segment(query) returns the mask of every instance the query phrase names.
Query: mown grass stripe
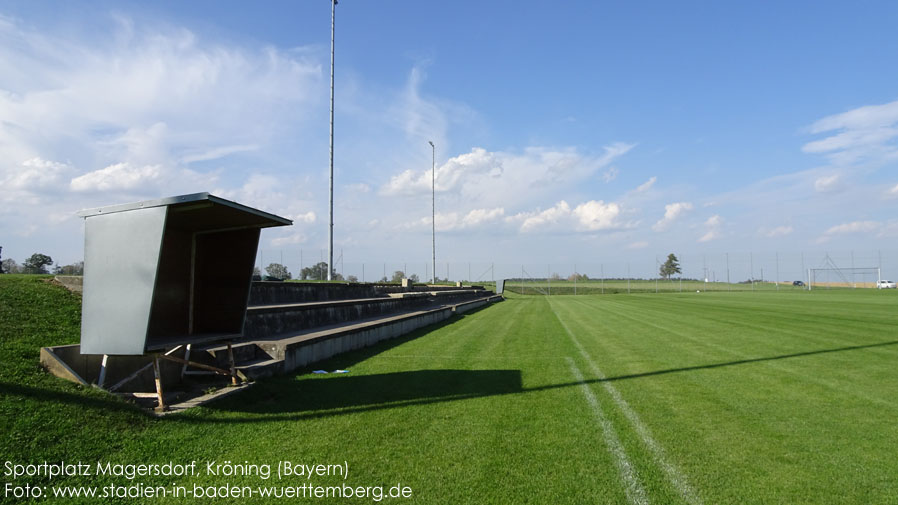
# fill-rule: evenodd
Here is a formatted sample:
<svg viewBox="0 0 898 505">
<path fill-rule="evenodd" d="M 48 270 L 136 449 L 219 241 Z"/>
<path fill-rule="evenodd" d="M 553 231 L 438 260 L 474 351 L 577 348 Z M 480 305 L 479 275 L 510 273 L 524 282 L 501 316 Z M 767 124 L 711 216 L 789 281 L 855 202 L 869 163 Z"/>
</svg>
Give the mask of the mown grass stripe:
<svg viewBox="0 0 898 505">
<path fill-rule="evenodd" d="M 575 379 L 579 383 L 585 398 L 602 430 L 603 437 L 608 449 L 614 457 L 614 460 L 623 483 L 628 501 L 634 505 L 647 505 L 649 502 L 636 470 L 627 455 L 613 426 L 606 416 L 598 400 L 586 381 L 582 373 L 576 365 L 573 359 L 568 357 L 566 360 L 570 370 Z"/>
<path fill-rule="evenodd" d="M 804 372 L 789 364 L 779 363 L 784 358 L 789 358 L 790 351 L 780 351 L 786 353 L 775 359 L 764 360 L 765 356 L 739 351 L 730 346 L 714 342 L 710 336 L 715 332 L 721 333 L 720 321 L 709 321 L 705 319 L 692 317 L 688 322 L 689 330 L 678 324 L 678 317 L 668 312 L 663 324 L 653 322 L 662 318 L 644 317 L 642 305 L 640 309 L 640 316 L 631 315 L 629 307 L 621 306 L 615 312 L 617 317 L 628 320 L 640 326 L 649 326 L 658 334 L 671 334 L 704 348 L 737 358 L 733 364 L 753 365 L 758 364 L 799 378 L 806 382 L 814 384 L 872 403 L 892 409 L 898 409 L 898 405 L 893 399 L 879 398 L 868 394 L 863 390 L 843 386 L 841 381 L 828 380 L 820 376 L 817 370 Z M 703 358 L 723 363 L 734 361 L 729 358 L 714 358 L 708 353 L 702 353 Z M 776 348 L 769 344 L 766 348 L 772 351 L 769 356 L 773 358 L 777 356 Z M 758 380 L 773 381 L 775 377 L 766 377 Z M 698 367 L 709 367 L 712 363 L 703 363 Z M 799 358 L 808 355 L 796 354 L 793 358 Z M 672 345 L 680 345 L 678 341 Z M 700 333 L 700 337 L 693 336 Z M 684 315 L 679 318 L 688 317 Z"/>
<path fill-rule="evenodd" d="M 685 475 L 670 462 L 663 447 L 655 440 L 649 429 L 615 387 L 607 380 L 605 375 L 571 330 L 563 318 L 559 316 L 550 300 L 550 305 L 554 314 L 577 349 L 586 361 L 594 375 L 601 381 L 603 387 L 634 428 L 642 441 L 649 449 L 655 461 L 662 469 L 671 483 L 685 500 L 692 505 L 701 505 L 703 502 L 689 483 Z"/>
</svg>

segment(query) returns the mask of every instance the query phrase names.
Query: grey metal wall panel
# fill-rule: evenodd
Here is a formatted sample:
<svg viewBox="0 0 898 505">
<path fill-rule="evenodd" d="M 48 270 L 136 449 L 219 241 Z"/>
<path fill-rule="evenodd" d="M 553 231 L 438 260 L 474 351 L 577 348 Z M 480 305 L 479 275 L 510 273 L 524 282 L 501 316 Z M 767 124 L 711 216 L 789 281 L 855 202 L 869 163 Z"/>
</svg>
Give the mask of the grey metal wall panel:
<svg viewBox="0 0 898 505">
<path fill-rule="evenodd" d="M 167 207 L 153 207 L 103 215 L 94 215 L 85 220 L 85 246 L 81 352 L 87 354 L 131 355 L 144 353 L 145 343 L 167 211 Z"/>
</svg>

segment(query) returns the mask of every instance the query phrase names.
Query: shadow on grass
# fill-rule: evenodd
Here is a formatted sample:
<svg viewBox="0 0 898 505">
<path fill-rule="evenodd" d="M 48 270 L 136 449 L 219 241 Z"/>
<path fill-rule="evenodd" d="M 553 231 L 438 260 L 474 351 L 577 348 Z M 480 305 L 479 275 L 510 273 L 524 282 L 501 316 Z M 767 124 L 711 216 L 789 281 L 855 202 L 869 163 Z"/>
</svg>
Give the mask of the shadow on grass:
<svg viewBox="0 0 898 505">
<path fill-rule="evenodd" d="M 521 371 L 517 370 L 417 370 L 382 374 L 362 375 L 333 375 L 317 377 L 307 376 L 300 380 L 289 378 L 269 381 L 254 388 L 250 402 L 247 397 L 228 399 L 210 404 L 206 407 L 215 410 L 273 414 L 289 413 L 294 414 L 335 410 L 355 412 L 413 404 L 423 404 L 480 397 L 518 393 L 522 391 Z"/>
<path fill-rule="evenodd" d="M 23 399 L 35 400 L 43 402 L 54 402 L 71 405 L 83 408 L 120 412 L 147 418 L 153 418 L 150 414 L 132 404 L 126 403 L 111 395 L 93 395 L 78 391 L 70 392 L 55 389 L 38 387 L 8 382 L 0 381 L 0 390 L 4 395 L 13 398 L 17 397 Z"/>
<path fill-rule="evenodd" d="M 246 423 L 310 419 L 486 397 L 538 392 L 580 386 L 584 383 L 595 384 L 719 368 L 897 345 L 898 340 L 878 343 L 802 352 L 782 355 L 667 369 L 626 375 L 566 382 L 528 388 L 522 388 L 520 370 L 430 370 L 368 376 L 329 376 L 296 380 L 292 378 L 279 378 L 264 383 L 250 393 L 226 399 L 219 403 L 208 404 L 206 408 L 224 413 L 239 412 L 269 415 L 247 417 L 207 418 L 200 416 L 173 416 L 169 418 L 194 423 Z"/>
</svg>

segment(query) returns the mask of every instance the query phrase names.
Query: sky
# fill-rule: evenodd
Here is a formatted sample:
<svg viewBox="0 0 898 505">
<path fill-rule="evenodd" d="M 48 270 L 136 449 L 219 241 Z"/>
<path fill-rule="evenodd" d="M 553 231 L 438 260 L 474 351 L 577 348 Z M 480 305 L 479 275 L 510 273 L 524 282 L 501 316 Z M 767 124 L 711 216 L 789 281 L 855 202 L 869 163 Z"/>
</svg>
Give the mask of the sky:
<svg viewBox="0 0 898 505">
<path fill-rule="evenodd" d="M 434 155 L 437 262 L 552 263 L 643 261 L 673 252 L 683 255 L 895 250 L 898 220 L 898 12 L 897 2 L 562 2 L 492 1 L 431 2 L 342 0 L 336 8 L 334 246 L 346 262 L 428 262 L 431 254 L 431 162 Z M 23 259 L 40 251 L 63 265 L 83 258 L 83 221 L 74 214 L 83 209 L 204 191 L 292 219 L 294 226 L 262 231 L 262 254 L 319 259 L 327 248 L 329 139 L 330 2 L 319 0 L 271 2 L 159 1 L 32 2 L 11 0 L 0 4 L 0 244 L 3 258 Z"/>
</svg>

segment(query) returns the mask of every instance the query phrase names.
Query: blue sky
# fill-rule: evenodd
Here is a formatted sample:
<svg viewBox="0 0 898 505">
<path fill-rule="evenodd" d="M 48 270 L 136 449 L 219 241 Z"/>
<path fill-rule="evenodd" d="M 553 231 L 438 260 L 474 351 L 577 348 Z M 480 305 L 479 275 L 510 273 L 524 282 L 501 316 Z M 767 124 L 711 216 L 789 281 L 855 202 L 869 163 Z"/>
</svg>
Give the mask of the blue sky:
<svg viewBox="0 0 898 505">
<path fill-rule="evenodd" d="M 436 143 L 438 261 L 534 262 L 621 261 L 674 253 L 689 255 L 758 251 L 894 250 L 898 224 L 898 41 L 898 4 L 891 2 L 676 2 L 420 2 L 343 0 L 337 7 L 335 246 L 351 261 L 427 261 L 430 254 L 430 139 Z M 65 264 L 82 258 L 83 224 L 73 215 L 78 209 L 199 191 L 210 192 L 295 219 L 294 227 L 263 232 L 263 250 L 317 253 L 327 245 L 328 90 L 330 3 L 320 2 L 5 2 L 0 8 L 0 237 L 4 257 L 20 261 L 38 250 Z"/>
</svg>

